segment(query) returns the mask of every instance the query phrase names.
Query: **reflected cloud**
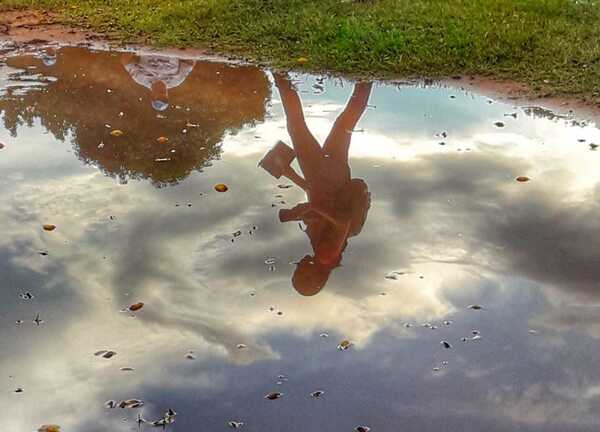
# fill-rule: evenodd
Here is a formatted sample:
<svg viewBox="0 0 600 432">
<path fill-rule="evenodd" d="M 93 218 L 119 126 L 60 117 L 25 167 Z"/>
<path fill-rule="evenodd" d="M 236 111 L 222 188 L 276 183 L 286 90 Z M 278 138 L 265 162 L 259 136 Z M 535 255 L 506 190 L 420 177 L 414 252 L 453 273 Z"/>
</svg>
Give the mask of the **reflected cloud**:
<svg viewBox="0 0 600 432">
<path fill-rule="evenodd" d="M 11 57 L 0 72 L 8 88 L 0 95 L 0 110 L 7 129 L 0 132 L 7 145 L 0 155 L 0 273 L 6 277 L 1 309 L 3 405 L 15 414 L 3 425 L 7 430 L 28 431 L 48 422 L 72 431 L 132 430 L 137 412 L 104 410 L 104 400 L 137 397 L 145 400 L 144 416 L 152 418 L 172 407 L 179 412 L 175 430 L 220 429 L 232 418 L 245 421 L 249 429 L 268 430 L 284 424 L 287 430 L 351 430 L 358 424 L 369 424 L 375 430 L 395 430 L 400 420 L 406 430 L 585 431 L 597 426 L 598 382 L 593 366 L 599 349 L 597 315 L 600 246 L 597 242 L 599 182 L 596 154 L 572 142 L 597 136 L 594 126 L 575 127 L 543 118 L 510 118 L 502 132 L 492 125 L 504 109 L 480 100 L 468 113 L 469 122 L 454 131 L 461 140 L 441 147 L 431 132 L 441 124 L 391 124 L 395 117 L 415 118 L 442 98 L 449 115 L 462 110 L 448 101 L 446 90 L 423 89 L 409 95 L 414 105 L 392 103 L 407 94 L 365 83 L 343 88 L 323 79 L 318 95 L 299 93 L 281 75 L 274 79 L 282 98 L 270 105 L 269 81 L 260 69 L 199 62 L 193 65 L 167 60 L 175 85 L 168 88 L 169 107 L 157 117 L 148 86 L 136 84 L 122 63 L 143 74 L 147 59 L 66 48 L 57 51 L 55 64 L 48 65 L 35 56 Z M 299 296 L 293 287 L 299 259 L 307 256 L 327 268 L 327 288 L 312 296 Z M 354 179 L 362 179 L 359 204 L 338 205 L 343 187 Z M 256 160 L 288 131 L 293 149 L 279 145 L 262 164 L 272 176 L 256 168 Z M 285 394 L 276 409 L 262 396 L 277 389 Z M 145 306 L 133 316 L 118 311 L 140 300 Z M 92 354 L 101 348 L 117 351 L 115 358 L 102 360 Z M 311 203 L 323 229 L 310 231 Z M 279 175 L 291 178 L 299 187 L 281 190 Z M 327 392 L 319 402 L 307 396 L 318 388 Z M 149 180 L 118 185 L 111 177 Z M 345 338 L 354 344 L 344 353 L 335 348 Z M 28 303 L 17 296 L 25 289 L 36 296 Z M 163 170 L 155 157 L 176 158 Z M 217 182 L 229 185 L 227 194 L 213 191 Z M 297 157 L 300 174 L 289 171 L 292 157 Z M 460 341 L 479 330 L 481 341 Z M 56 232 L 43 232 L 42 223 L 56 224 Z M 31 322 L 39 311 L 45 323 L 37 327 Z M 169 137 L 167 148 L 156 143 L 159 136 Z M 521 174 L 532 178 L 527 184 L 514 181 Z M 467 310 L 466 305 L 483 304 L 482 311 Z M 125 131 L 123 137 L 111 137 L 113 128 Z M 334 167 L 321 164 L 335 153 Z M 439 341 L 448 340 L 454 348 L 444 350 Z M 363 132 L 351 133 L 360 118 Z M 20 386 L 26 391 L 18 396 L 10 390 Z M 281 373 L 290 381 L 276 383 Z M 384 276 L 397 270 L 396 280 Z M 184 357 L 192 349 L 195 361 Z"/>
</svg>

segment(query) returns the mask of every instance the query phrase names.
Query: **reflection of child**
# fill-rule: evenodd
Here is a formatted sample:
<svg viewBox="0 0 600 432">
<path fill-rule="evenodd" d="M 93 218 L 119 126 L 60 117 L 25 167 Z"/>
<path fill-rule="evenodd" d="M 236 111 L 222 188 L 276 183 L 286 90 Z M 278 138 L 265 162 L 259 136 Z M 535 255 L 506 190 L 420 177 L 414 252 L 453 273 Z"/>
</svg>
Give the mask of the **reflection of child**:
<svg viewBox="0 0 600 432">
<path fill-rule="evenodd" d="M 153 108 L 158 111 L 165 111 L 168 107 L 168 90 L 176 87 L 182 84 L 193 69 L 195 62 L 192 60 L 182 60 L 170 57 L 149 55 L 137 56 L 130 54 L 123 54 L 121 60 L 124 67 L 134 81 L 139 84 L 151 90 Z"/>
<path fill-rule="evenodd" d="M 279 214 L 281 222 L 294 221 L 303 221 L 314 252 L 313 256 L 306 256 L 298 263 L 292 282 L 297 291 L 303 295 L 313 295 L 319 292 L 327 281 L 332 270 L 339 265 L 348 238 L 358 234 L 364 224 L 370 204 L 370 196 L 366 183 L 359 179 L 352 179 L 348 162 L 348 155 L 352 131 L 366 108 L 372 87 L 372 83 L 357 83 L 345 110 L 338 117 L 322 148 L 307 128 L 302 109 L 300 98 L 287 79 L 276 74 L 275 81 L 280 93 L 287 120 L 287 127 L 304 178 L 300 177 L 287 163 L 285 167 L 279 167 L 281 173 L 307 192 L 308 202 L 299 204 L 291 209 L 282 209 Z M 284 152 L 280 143 L 273 151 L 280 153 Z M 275 155 L 267 155 L 263 161 L 274 160 Z M 289 156 L 278 155 L 280 160 L 289 160 Z M 261 163 L 265 169 L 271 170 Z"/>
</svg>

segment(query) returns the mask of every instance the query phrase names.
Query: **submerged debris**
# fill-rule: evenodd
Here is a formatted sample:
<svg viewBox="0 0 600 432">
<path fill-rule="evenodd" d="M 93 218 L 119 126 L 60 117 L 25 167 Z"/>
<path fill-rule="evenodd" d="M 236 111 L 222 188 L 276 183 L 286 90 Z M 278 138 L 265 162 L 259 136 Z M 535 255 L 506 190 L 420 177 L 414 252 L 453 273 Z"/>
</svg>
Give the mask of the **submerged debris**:
<svg viewBox="0 0 600 432">
<path fill-rule="evenodd" d="M 527 182 L 531 179 L 529 177 L 525 176 L 518 176 L 515 180 L 519 182 Z"/>
<path fill-rule="evenodd" d="M 24 300 L 29 300 L 33 299 L 34 296 L 30 293 L 28 292 L 23 293 L 19 294 L 19 297 Z"/>
<path fill-rule="evenodd" d="M 358 426 L 354 429 L 355 431 L 356 432 L 369 432 L 371 430 L 370 427 L 366 426 L 362 425 L 364 426 Z"/>
<path fill-rule="evenodd" d="M 38 313 L 34 319 L 33 322 L 36 326 L 39 326 L 45 322 L 40 318 L 40 314 Z"/>
<path fill-rule="evenodd" d="M 399 278 L 397 277 L 405 274 L 405 272 L 397 271 L 393 271 L 388 273 L 384 276 L 384 278 L 390 280 L 396 280 Z"/>
<path fill-rule="evenodd" d="M 117 406 L 122 409 L 133 409 L 141 407 L 145 404 L 144 403 L 143 401 L 138 399 L 130 399 L 126 400 L 123 400 L 119 402 Z"/>
<path fill-rule="evenodd" d="M 118 404 L 117 401 L 113 400 L 109 400 L 104 403 L 104 407 L 107 409 L 112 409 L 116 408 Z"/>
<path fill-rule="evenodd" d="M 57 425 L 52 424 L 50 425 L 43 425 L 38 428 L 38 432 L 60 432 L 61 427 Z"/>
<path fill-rule="evenodd" d="M 452 348 L 452 345 L 448 342 L 444 340 L 439 343 L 445 347 L 443 348 L 450 349 Z"/>
<path fill-rule="evenodd" d="M 44 224 L 43 226 L 43 230 L 48 231 L 53 231 L 57 228 L 56 225 L 52 224 Z"/>
<path fill-rule="evenodd" d="M 277 392 L 272 392 L 274 393 L 270 393 L 264 396 L 264 399 L 271 400 L 275 400 L 281 398 L 283 395 L 283 393 Z"/>
<path fill-rule="evenodd" d="M 115 137 L 119 137 L 125 134 L 124 133 L 122 130 L 117 129 L 110 131 L 110 135 L 114 136 Z"/>
<path fill-rule="evenodd" d="M 340 342 L 337 348 L 338 350 L 343 351 L 347 350 L 348 349 L 352 346 L 352 342 L 348 340 L 344 340 Z"/>
<path fill-rule="evenodd" d="M 482 306 L 477 304 L 472 304 L 474 305 L 470 305 L 466 308 L 474 310 L 480 310 L 484 308 Z"/>
<path fill-rule="evenodd" d="M 228 426 L 234 429 L 242 428 L 244 425 L 244 423 L 243 422 L 233 421 L 229 421 L 228 424 Z"/>
<path fill-rule="evenodd" d="M 151 422 L 149 423 L 153 426 L 160 426 L 165 427 L 169 424 L 173 424 L 175 421 L 175 417 L 177 414 L 174 410 L 170 409 L 169 409 L 161 419 Z"/>
<path fill-rule="evenodd" d="M 325 392 L 321 390 L 318 390 L 311 393 L 310 394 L 311 397 L 315 398 L 319 398 L 324 395 Z"/>
<path fill-rule="evenodd" d="M 94 353 L 95 356 L 100 356 L 103 358 L 109 359 L 117 355 L 117 352 L 110 350 L 100 350 Z"/>
<path fill-rule="evenodd" d="M 144 304 L 143 302 L 137 302 L 139 303 L 135 303 L 129 306 L 128 309 L 129 311 L 134 312 L 139 310 L 143 308 Z"/>
</svg>

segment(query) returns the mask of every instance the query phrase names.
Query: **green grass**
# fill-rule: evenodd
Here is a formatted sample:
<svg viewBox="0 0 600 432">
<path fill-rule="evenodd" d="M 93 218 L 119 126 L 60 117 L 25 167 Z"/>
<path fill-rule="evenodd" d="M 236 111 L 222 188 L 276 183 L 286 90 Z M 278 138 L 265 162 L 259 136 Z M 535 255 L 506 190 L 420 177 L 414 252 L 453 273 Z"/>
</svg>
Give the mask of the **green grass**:
<svg viewBox="0 0 600 432">
<path fill-rule="evenodd" d="M 408 76 L 442 77 L 457 74 L 481 74 L 514 79 L 528 84 L 537 92 L 576 95 L 600 99 L 600 0 L 374 0 L 364 3 L 339 0 L 3 0 L 4 7 L 35 7 L 55 10 L 66 22 L 87 25 L 101 31 L 117 31 L 126 39 L 143 39 L 157 45 L 194 46 L 277 66 L 375 77 Z M 298 57 L 306 57 L 309 61 L 301 67 L 297 62 Z"/>
</svg>

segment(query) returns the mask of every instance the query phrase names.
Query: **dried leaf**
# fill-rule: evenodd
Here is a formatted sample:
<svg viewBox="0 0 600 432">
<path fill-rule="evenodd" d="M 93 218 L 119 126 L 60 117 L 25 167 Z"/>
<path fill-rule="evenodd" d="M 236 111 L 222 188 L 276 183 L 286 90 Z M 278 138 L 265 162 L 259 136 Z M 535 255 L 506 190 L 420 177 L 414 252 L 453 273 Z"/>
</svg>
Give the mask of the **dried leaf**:
<svg viewBox="0 0 600 432">
<path fill-rule="evenodd" d="M 169 142 L 169 138 L 162 136 L 156 139 L 157 143 L 161 144 L 165 144 Z"/>
<path fill-rule="evenodd" d="M 525 176 L 520 176 L 516 178 L 516 181 L 521 182 L 527 182 L 531 179 L 529 177 Z"/>
<path fill-rule="evenodd" d="M 110 135 L 111 135 L 115 137 L 119 137 L 125 134 L 124 133 L 122 130 L 116 129 L 112 131 L 111 130 Z"/>
<path fill-rule="evenodd" d="M 38 432 L 60 432 L 61 427 L 57 425 L 43 425 L 38 428 Z"/>
<path fill-rule="evenodd" d="M 224 192 L 228 191 L 228 186 L 224 184 L 220 183 L 215 185 L 214 188 L 217 192 Z"/>
<path fill-rule="evenodd" d="M 144 305 L 144 303 L 143 302 L 137 302 L 139 303 L 135 303 L 131 305 L 130 305 L 128 309 L 133 312 L 140 310 Z"/>
<path fill-rule="evenodd" d="M 352 344 L 353 343 L 348 340 L 345 340 L 341 341 L 337 348 L 338 348 L 338 350 L 344 351 L 350 348 Z"/>
<path fill-rule="evenodd" d="M 56 225 L 50 224 L 44 224 L 43 227 L 44 230 L 47 231 L 54 231 L 56 229 Z"/>
</svg>

